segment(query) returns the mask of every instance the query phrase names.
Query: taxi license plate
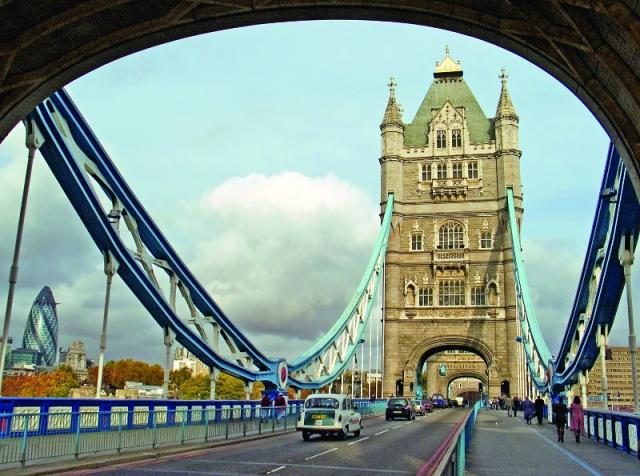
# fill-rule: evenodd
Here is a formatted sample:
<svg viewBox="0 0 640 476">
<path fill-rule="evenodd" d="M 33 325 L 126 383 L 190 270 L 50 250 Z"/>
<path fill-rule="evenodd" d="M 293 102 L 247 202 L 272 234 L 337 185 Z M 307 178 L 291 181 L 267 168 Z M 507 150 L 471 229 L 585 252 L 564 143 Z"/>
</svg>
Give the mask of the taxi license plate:
<svg viewBox="0 0 640 476">
<path fill-rule="evenodd" d="M 399 414 L 403 412 L 400 410 L 395 410 L 394 413 L 395 413 Z"/>
<path fill-rule="evenodd" d="M 315 420 L 315 422 L 314 422 L 316 426 L 321 426 L 323 424 L 323 420 L 319 419 L 320 420 Z"/>
</svg>

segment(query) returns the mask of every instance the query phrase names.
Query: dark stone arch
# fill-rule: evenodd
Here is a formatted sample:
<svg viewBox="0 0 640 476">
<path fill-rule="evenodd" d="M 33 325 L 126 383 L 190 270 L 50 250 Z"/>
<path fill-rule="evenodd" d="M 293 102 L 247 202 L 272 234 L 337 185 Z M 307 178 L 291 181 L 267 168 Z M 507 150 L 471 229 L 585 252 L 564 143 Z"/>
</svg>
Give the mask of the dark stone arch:
<svg viewBox="0 0 640 476">
<path fill-rule="evenodd" d="M 117 1 L 55 2 L 22 2 L 8 0 L 0 8 L 0 140 L 37 104 L 54 91 L 82 75 L 111 61 L 146 48 L 193 35 L 245 26 L 290 21 L 338 19 L 392 21 L 441 28 L 476 37 L 512 51 L 544 69 L 567 87 L 592 111 L 614 142 L 627 166 L 636 190 L 640 191 L 640 48 L 640 6 L 626 1 L 591 2 L 564 0 L 553 2 L 489 2 L 458 0 L 443 2 L 426 2 L 422 0 L 406 0 L 395 5 L 385 0 L 356 1 L 350 0 L 290 0 L 286 2 L 267 0 L 234 0 L 218 3 L 178 0 L 159 0 L 152 2 Z"/>
</svg>

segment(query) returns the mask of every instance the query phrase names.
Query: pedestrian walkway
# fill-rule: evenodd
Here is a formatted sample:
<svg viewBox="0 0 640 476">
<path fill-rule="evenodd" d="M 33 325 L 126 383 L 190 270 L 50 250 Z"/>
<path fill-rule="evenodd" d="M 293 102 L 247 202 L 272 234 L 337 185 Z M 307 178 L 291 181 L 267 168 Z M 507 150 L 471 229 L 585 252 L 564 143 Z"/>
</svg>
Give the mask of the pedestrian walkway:
<svg viewBox="0 0 640 476">
<path fill-rule="evenodd" d="M 465 474 L 473 476 L 496 475 L 510 475 L 589 476 L 606 475 L 617 476 L 640 475 L 640 461 L 634 456 L 582 437 L 580 445 L 576 443 L 573 434 L 567 430 L 565 434 L 565 443 L 558 443 L 555 426 L 546 422 L 540 426 L 536 424 L 526 425 L 522 418 L 509 418 L 504 411 L 479 411 L 468 457 Z"/>
</svg>

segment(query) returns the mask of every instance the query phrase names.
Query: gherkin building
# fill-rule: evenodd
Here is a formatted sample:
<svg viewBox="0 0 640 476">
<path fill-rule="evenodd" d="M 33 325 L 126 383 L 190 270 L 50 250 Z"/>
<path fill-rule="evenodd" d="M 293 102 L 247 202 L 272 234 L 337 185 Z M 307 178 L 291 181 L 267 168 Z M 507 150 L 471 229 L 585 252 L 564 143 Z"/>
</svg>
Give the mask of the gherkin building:
<svg viewBox="0 0 640 476">
<path fill-rule="evenodd" d="M 55 364 L 58 339 L 58 319 L 56 309 L 56 304 L 51 289 L 46 285 L 39 293 L 34 301 L 29 314 L 25 328 L 23 339 L 23 348 L 35 350 L 41 353 L 43 357 L 43 364 L 47 366 L 51 366 Z"/>
</svg>

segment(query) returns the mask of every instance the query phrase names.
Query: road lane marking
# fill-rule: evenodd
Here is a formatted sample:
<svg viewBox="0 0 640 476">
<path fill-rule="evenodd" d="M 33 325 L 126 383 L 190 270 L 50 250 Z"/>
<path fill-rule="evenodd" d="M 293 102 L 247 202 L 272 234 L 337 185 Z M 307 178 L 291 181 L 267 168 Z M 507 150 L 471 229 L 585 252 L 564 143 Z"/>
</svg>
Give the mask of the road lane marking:
<svg viewBox="0 0 640 476">
<path fill-rule="evenodd" d="M 377 473 L 404 474 L 415 475 L 415 471 L 412 472 L 408 471 L 374 468 L 352 467 L 341 466 L 294 463 L 288 463 L 284 466 L 291 468 L 310 468 L 319 469 L 348 470 L 354 472 L 363 472 L 369 474 L 373 472 Z M 190 463 L 218 464 L 227 465 L 236 465 L 236 464 L 252 466 L 272 466 L 280 463 L 267 462 L 245 461 L 226 460 L 194 459 L 190 459 Z M 184 474 L 205 474 L 212 475 L 210 468 L 206 473 L 197 471 L 182 470 Z M 155 468 L 140 468 L 139 470 L 143 472 L 166 472 Z M 134 471 L 138 470 L 137 468 L 127 469 L 129 471 Z"/>
<path fill-rule="evenodd" d="M 412 423 L 413 423 L 413 421 L 409 421 L 405 423 L 404 424 L 404 425 L 408 425 Z"/>
<path fill-rule="evenodd" d="M 266 474 L 270 474 L 275 473 L 280 470 L 286 468 L 286 466 L 282 465 L 284 466 L 279 466 L 279 467 L 267 472 Z"/>
<path fill-rule="evenodd" d="M 383 430 L 379 432 L 374 434 L 374 436 L 378 436 L 379 435 L 387 432 L 388 431 L 390 430 L 386 429 L 384 430 Z"/>
<path fill-rule="evenodd" d="M 333 448 L 318 454 L 305 458 L 307 461 L 315 458 L 328 453 L 338 450 L 338 448 L 336 447 L 334 448 Z"/>
<path fill-rule="evenodd" d="M 592 475 L 597 476 L 602 476 L 602 473 L 581 459 L 576 455 L 570 451 L 564 448 L 541 433 L 537 430 L 532 429 L 535 434 L 539 437 L 544 440 L 553 447 L 565 455 Z M 518 420 L 519 423 L 524 426 L 526 424 Z"/>
<path fill-rule="evenodd" d="M 365 440 L 369 439 L 369 437 L 364 437 L 362 438 L 361 438 L 355 441 L 348 443 L 348 445 L 353 445 Z"/>
<path fill-rule="evenodd" d="M 392 428 L 390 429 L 394 430 L 401 427 L 403 425 L 398 425 Z"/>
</svg>

